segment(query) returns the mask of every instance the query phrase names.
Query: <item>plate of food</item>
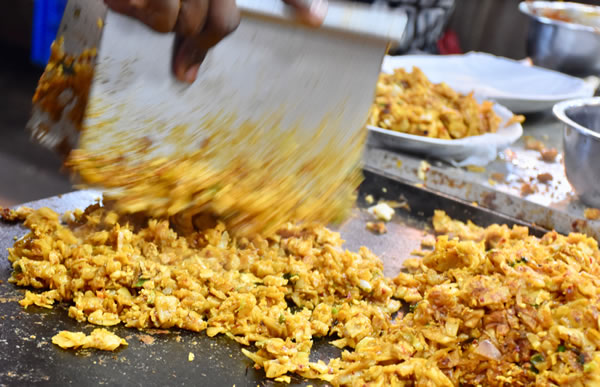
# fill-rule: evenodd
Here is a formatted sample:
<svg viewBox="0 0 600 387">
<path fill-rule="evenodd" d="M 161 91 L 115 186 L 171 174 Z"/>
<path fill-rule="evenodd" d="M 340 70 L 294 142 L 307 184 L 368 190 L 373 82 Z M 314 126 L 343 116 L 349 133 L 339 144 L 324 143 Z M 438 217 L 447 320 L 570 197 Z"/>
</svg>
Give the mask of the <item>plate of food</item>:
<svg viewBox="0 0 600 387">
<path fill-rule="evenodd" d="M 431 81 L 435 83 L 444 82 L 458 92 L 466 94 L 472 92 L 476 98 L 490 99 L 501 104 L 515 113 L 532 113 L 547 110 L 560 101 L 576 98 L 593 96 L 595 89 L 594 85 L 582 79 L 563 74 L 559 72 L 525 64 L 521 62 L 484 53 L 472 52 L 462 55 L 435 56 L 428 55 L 386 56 L 382 65 L 382 71 L 386 73 L 393 73 L 394 69 L 402 68 L 409 71 L 414 66 L 420 68 Z"/>
<path fill-rule="evenodd" d="M 414 67 L 411 72 L 400 67 L 389 73 L 383 72 L 378 80 L 375 100 L 370 113 L 367 127 L 370 132 L 369 143 L 382 147 L 430 156 L 459 165 L 484 165 L 495 159 L 497 152 L 521 138 L 523 130 L 521 124 L 525 117 L 515 115 L 502 105 L 475 97 L 473 93 L 461 94 L 445 83 L 432 83 L 421 69 Z"/>
</svg>

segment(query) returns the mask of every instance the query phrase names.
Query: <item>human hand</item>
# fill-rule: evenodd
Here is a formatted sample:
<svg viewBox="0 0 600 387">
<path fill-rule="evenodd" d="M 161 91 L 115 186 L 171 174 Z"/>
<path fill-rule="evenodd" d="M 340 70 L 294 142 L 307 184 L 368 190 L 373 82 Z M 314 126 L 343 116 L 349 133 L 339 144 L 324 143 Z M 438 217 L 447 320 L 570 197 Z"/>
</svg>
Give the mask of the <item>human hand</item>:
<svg viewBox="0 0 600 387">
<path fill-rule="evenodd" d="M 173 70 L 176 77 L 181 81 L 192 83 L 196 78 L 200 65 L 211 48 L 236 29 L 240 21 L 240 13 L 234 0 L 104 0 L 107 5 L 115 11 L 137 19 L 158 32 L 175 32 L 177 36 L 173 62 Z M 327 0 L 282 0 L 296 9 L 300 20 L 309 25 L 316 26 L 321 25 L 327 10 Z"/>
</svg>

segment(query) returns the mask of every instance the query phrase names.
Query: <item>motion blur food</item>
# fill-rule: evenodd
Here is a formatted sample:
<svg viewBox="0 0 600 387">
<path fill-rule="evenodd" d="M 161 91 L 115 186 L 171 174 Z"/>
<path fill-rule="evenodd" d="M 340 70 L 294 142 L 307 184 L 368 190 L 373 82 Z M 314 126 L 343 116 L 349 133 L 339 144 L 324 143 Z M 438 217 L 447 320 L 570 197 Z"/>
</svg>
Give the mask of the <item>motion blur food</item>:
<svg viewBox="0 0 600 387">
<path fill-rule="evenodd" d="M 493 111 L 493 102 L 485 101 L 480 104 L 476 101 L 472 94 L 462 95 L 452 89 L 446 83 L 433 84 L 418 67 L 414 67 L 411 73 L 401 68 L 394 70 L 393 74 L 381 73 L 377 84 L 375 101 L 371 109 L 368 124 L 378 127 L 414 135 L 443 139 L 456 139 L 496 132 L 503 120 Z M 524 121 L 522 116 L 514 116 L 511 123 Z"/>
<path fill-rule="evenodd" d="M 438 236 L 433 250 L 422 259 L 406 259 L 405 269 L 392 279 L 383 275 L 383 263 L 365 247 L 358 252 L 343 251 L 340 235 L 318 224 L 287 224 L 270 237 L 232 238 L 223 224 L 207 222 L 197 231 L 179 236 L 166 220 L 120 215 L 98 204 L 62 216 L 46 208 L 30 212 L 23 224 L 31 230 L 8 251 L 13 270 L 11 283 L 37 289 L 47 298 L 70 305 L 69 315 L 78 321 L 107 326 L 118 324 L 138 328 L 181 328 L 213 335 L 224 334 L 244 345 L 254 344 L 258 351 L 242 350 L 270 378 L 288 382 L 291 373 L 340 385 L 443 386 L 474 385 L 557 385 L 583 386 L 599 383 L 600 347 L 599 251 L 596 241 L 581 234 L 564 236 L 552 231 L 540 239 L 529 235 L 526 228 L 493 225 L 487 228 L 455 221 L 439 210 L 432 221 Z M 333 345 L 343 349 L 342 355 L 327 362 L 309 360 L 314 337 L 331 336 Z"/>
</svg>

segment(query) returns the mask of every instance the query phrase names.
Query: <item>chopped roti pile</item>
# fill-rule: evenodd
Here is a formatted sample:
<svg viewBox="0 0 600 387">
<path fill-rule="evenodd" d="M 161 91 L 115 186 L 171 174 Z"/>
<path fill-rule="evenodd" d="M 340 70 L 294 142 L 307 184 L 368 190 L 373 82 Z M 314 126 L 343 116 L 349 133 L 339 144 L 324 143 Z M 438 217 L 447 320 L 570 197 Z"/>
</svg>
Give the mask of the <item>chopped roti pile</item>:
<svg viewBox="0 0 600 387">
<path fill-rule="evenodd" d="M 472 94 L 466 95 L 460 94 L 444 83 L 433 84 L 418 67 L 413 67 L 412 73 L 401 68 L 394 70 L 393 74 L 381 73 L 377 84 L 375 101 L 372 107 L 368 123 L 377 127 L 414 135 L 443 139 L 457 139 L 497 132 L 502 121 L 500 117 L 493 111 L 493 102 L 487 101 L 479 104 Z M 524 121 L 524 116 L 513 116 L 506 125 Z"/>
<path fill-rule="evenodd" d="M 551 231 L 542 238 L 529 236 L 526 228 L 494 225 L 485 229 L 455 221 L 438 211 L 433 220 L 438 235 L 434 249 L 422 259 L 407 259 L 404 271 L 394 278 L 384 278 L 382 262 L 364 247 L 357 252 L 343 251 L 341 236 L 318 224 L 287 224 L 270 237 L 232 238 L 223 225 L 206 220 L 198 231 L 179 236 L 170 226 L 168 221 L 120 215 L 97 204 L 62 217 L 46 208 L 31 212 L 24 223 L 31 231 L 8 251 L 13 267 L 12 282 L 19 286 L 40 289 L 40 297 L 28 295 L 24 302 L 51 306 L 53 301 L 70 304 L 69 315 L 79 321 L 108 326 L 118 324 L 138 328 L 181 328 L 213 335 L 224 334 L 244 345 L 255 344 L 257 351 L 243 350 L 271 378 L 287 382 L 291 373 L 337 385 L 446 386 L 473 385 L 595 385 L 600 383 L 600 298 L 600 254 L 596 241 L 581 234 L 563 236 Z M 326 362 L 309 360 L 314 337 L 331 336 L 331 344 L 343 349 L 341 356 Z M 61 334 L 54 339 L 68 346 L 86 346 L 79 333 Z"/>
</svg>

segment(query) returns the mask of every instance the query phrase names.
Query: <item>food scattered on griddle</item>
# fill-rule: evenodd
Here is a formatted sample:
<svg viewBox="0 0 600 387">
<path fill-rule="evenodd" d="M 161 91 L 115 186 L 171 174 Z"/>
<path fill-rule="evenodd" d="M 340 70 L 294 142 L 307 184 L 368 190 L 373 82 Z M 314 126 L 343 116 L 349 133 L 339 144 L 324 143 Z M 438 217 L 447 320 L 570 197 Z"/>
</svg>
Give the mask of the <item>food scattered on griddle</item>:
<svg viewBox="0 0 600 387">
<path fill-rule="evenodd" d="M 60 296 L 57 290 L 52 290 L 41 293 L 35 293 L 27 290 L 24 298 L 18 303 L 26 309 L 29 306 L 34 305 L 48 309 L 52 309 L 55 302 Z"/>
<path fill-rule="evenodd" d="M 367 222 L 366 225 L 366 229 L 376 234 L 377 234 L 381 235 L 386 233 L 388 231 L 384 222 Z"/>
<path fill-rule="evenodd" d="M 564 236 L 552 231 L 540 239 L 529 235 L 526 227 L 491 226 L 487 228 L 455 221 L 439 210 L 432 221 L 438 236 L 434 249 L 422 259 L 406 259 L 405 269 L 393 279 L 385 278 L 381 261 L 364 247 L 357 253 L 342 250 L 340 235 L 318 225 L 286 225 L 271 237 L 231 238 L 222 224 L 210 225 L 184 236 L 175 233 L 167 220 L 120 218 L 98 204 L 76 212 L 68 223 L 62 225 L 57 214 L 47 209 L 36 210 L 26 219 L 25 226 L 33 230 L 9 249 L 13 283 L 59 293 L 58 301 L 71 303 L 69 315 L 83 322 L 94 313 L 113 314 L 127 327 L 181 328 L 228 336 L 242 344 L 254 344 L 258 351 L 242 350 L 269 377 L 288 382 L 290 373 L 325 380 L 334 385 L 399 385 L 436 386 L 480 385 L 590 385 L 599 382 L 600 358 L 600 290 L 600 253 L 596 241 L 578 233 Z M 70 347 L 91 346 L 114 349 L 125 343 L 119 338 L 89 340 L 83 333 L 59 333 L 52 341 Z M 332 344 L 343 349 L 342 355 L 327 362 L 309 360 L 314 337 L 333 336 Z M 407 311 L 393 318 L 403 302 L 410 304 Z"/>
<path fill-rule="evenodd" d="M 90 335 L 80 332 L 62 331 L 52 337 L 52 343 L 64 349 L 93 348 L 106 351 L 113 351 L 122 346 L 127 346 L 128 344 L 126 340 L 103 328 L 98 328 L 93 330 Z"/>
<path fill-rule="evenodd" d="M 151 345 L 154 344 L 155 340 L 155 338 L 151 336 L 146 334 L 141 334 L 143 335 L 138 336 L 139 341 L 147 345 Z"/>
<path fill-rule="evenodd" d="M 553 175 L 550 173 L 546 172 L 537 175 L 537 180 L 541 182 L 542 183 L 547 183 L 553 180 Z"/>
<path fill-rule="evenodd" d="M 421 241 L 421 247 L 424 248 L 432 248 L 434 247 L 436 242 L 436 238 L 432 235 L 426 235 Z"/>
<path fill-rule="evenodd" d="M 371 204 L 374 203 L 374 197 L 370 194 L 365 197 L 365 201 L 367 204 Z"/>
<path fill-rule="evenodd" d="M 596 208 L 586 208 L 584 211 L 584 217 L 589 220 L 599 220 L 600 218 L 600 209 Z"/>
<path fill-rule="evenodd" d="M 188 354 L 188 361 L 191 362 L 195 359 L 195 357 L 194 353 L 190 352 Z"/>
<path fill-rule="evenodd" d="M 430 170 L 431 166 L 426 160 L 422 160 L 419 165 L 419 167 L 417 171 L 417 176 L 420 180 L 425 181 L 427 177 L 427 172 Z"/>
<path fill-rule="evenodd" d="M 381 73 L 377 84 L 375 101 L 371 109 L 368 124 L 382 128 L 409 134 L 442 139 L 456 139 L 496 132 L 502 120 L 493 110 L 493 103 L 485 100 L 481 105 L 476 101 L 472 94 L 462 95 L 453 90 L 446 83 L 432 84 L 419 68 L 413 67 L 412 73 L 402 69 L 396 69 L 393 74 Z M 523 117 L 513 117 L 513 122 L 522 122 Z"/>
<path fill-rule="evenodd" d="M 374 216 L 378 219 L 386 222 L 390 221 L 395 213 L 394 209 L 386 202 L 380 202 L 375 205 L 368 208 L 368 212 Z"/>
<path fill-rule="evenodd" d="M 25 220 L 27 216 L 33 212 L 33 209 L 26 207 L 20 207 L 16 209 L 5 208 L 0 206 L 0 216 L 3 221 L 10 222 L 21 222 Z"/>
</svg>

